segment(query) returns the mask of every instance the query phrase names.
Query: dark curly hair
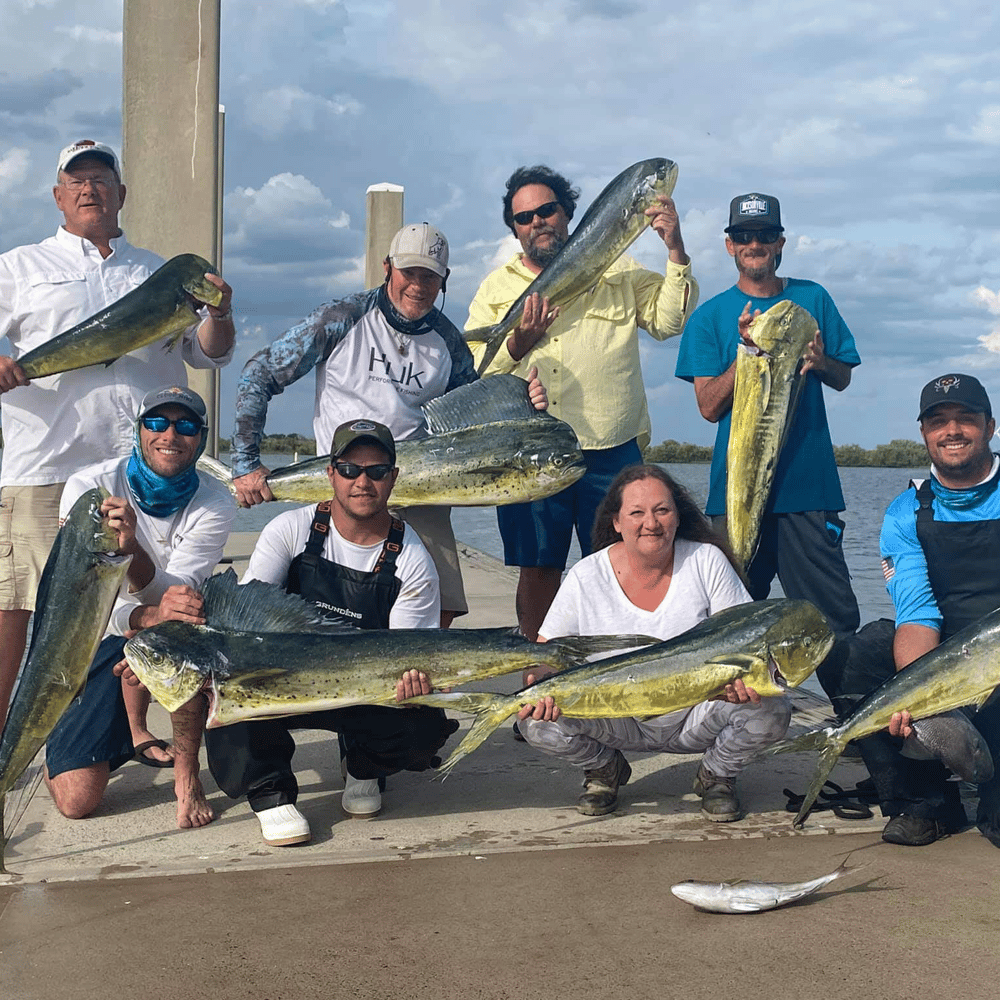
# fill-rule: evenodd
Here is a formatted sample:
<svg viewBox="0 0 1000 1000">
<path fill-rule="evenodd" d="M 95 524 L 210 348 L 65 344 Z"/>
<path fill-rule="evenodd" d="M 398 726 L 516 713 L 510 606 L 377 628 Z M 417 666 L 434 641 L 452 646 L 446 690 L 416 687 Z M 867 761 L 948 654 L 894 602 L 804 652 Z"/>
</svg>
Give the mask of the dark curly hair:
<svg viewBox="0 0 1000 1000">
<path fill-rule="evenodd" d="M 580 192 L 579 188 L 574 188 L 568 180 L 546 166 L 540 164 L 529 167 L 518 167 L 507 180 L 505 193 L 503 197 L 503 220 L 515 236 L 517 235 L 514 224 L 512 205 L 513 198 L 517 191 L 525 186 L 535 184 L 547 186 L 552 190 L 568 219 L 572 219 Z"/>
<path fill-rule="evenodd" d="M 658 465 L 643 464 L 625 468 L 616 476 L 598 509 L 592 533 L 592 551 L 596 552 L 622 540 L 622 535 L 614 529 L 613 520 L 620 515 L 625 487 L 632 483 L 648 479 L 656 479 L 667 488 L 673 498 L 679 520 L 676 537 L 696 542 L 708 543 L 720 549 L 741 578 L 745 581 L 743 572 L 732 554 L 726 541 L 715 532 L 707 518 L 703 515 L 687 490 Z"/>
</svg>

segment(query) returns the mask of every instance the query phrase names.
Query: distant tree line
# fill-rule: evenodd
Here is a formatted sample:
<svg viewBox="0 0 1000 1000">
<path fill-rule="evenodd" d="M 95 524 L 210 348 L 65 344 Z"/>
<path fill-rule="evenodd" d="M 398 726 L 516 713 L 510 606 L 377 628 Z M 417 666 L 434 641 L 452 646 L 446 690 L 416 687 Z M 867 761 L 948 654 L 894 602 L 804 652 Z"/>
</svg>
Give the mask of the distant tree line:
<svg viewBox="0 0 1000 1000">
<path fill-rule="evenodd" d="M 855 467 L 913 468 L 927 464 L 928 460 L 926 449 L 923 443 L 904 439 L 895 439 L 889 443 L 879 445 L 867 451 L 856 444 L 834 445 L 834 453 L 838 466 Z M 701 446 L 668 439 L 658 445 L 648 447 L 644 454 L 645 461 L 655 463 L 706 463 L 711 461 L 713 450 L 711 446 Z"/>
<path fill-rule="evenodd" d="M 264 434 L 259 449 L 261 453 L 272 454 L 292 454 L 297 453 L 311 456 L 316 454 L 316 444 L 315 439 L 297 434 Z M 231 451 L 231 439 L 219 437 L 219 451 Z"/>
</svg>

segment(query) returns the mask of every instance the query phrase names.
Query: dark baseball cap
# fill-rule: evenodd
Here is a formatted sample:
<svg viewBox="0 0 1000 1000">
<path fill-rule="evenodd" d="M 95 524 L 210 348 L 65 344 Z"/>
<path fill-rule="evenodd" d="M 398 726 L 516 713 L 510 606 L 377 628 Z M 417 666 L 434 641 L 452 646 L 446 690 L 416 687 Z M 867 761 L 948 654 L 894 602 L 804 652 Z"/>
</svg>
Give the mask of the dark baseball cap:
<svg viewBox="0 0 1000 1000">
<path fill-rule="evenodd" d="M 953 373 L 941 376 L 928 383 L 921 392 L 918 421 L 922 420 L 929 411 L 939 404 L 952 403 L 960 405 L 973 412 L 986 414 L 989 419 L 993 416 L 990 400 L 983 386 L 975 377 L 963 374 Z"/>
<path fill-rule="evenodd" d="M 780 216 L 780 208 L 778 200 L 772 196 L 758 193 L 750 193 L 733 198 L 730 207 L 730 223 L 724 232 L 729 233 L 735 230 L 762 229 L 778 229 L 783 231 Z"/>
<path fill-rule="evenodd" d="M 138 418 L 145 416 L 148 412 L 162 405 L 172 404 L 183 406 L 204 422 L 206 418 L 207 408 L 201 396 L 187 387 L 175 385 L 161 388 L 150 392 L 145 395 L 139 409 Z"/>
<path fill-rule="evenodd" d="M 342 424 L 335 430 L 332 443 L 330 459 L 332 463 L 354 444 L 360 441 L 369 441 L 383 448 L 388 452 L 391 461 L 395 466 L 396 452 L 394 439 L 388 428 L 382 424 L 368 419 L 356 419 Z"/>
</svg>

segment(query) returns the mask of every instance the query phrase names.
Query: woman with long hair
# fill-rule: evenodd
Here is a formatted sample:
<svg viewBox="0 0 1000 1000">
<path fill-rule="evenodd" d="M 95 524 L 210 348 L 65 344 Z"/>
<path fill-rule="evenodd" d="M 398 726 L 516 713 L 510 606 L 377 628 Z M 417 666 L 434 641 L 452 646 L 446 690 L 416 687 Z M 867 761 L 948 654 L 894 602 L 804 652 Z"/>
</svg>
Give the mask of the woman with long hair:
<svg viewBox="0 0 1000 1000">
<path fill-rule="evenodd" d="M 669 639 L 686 631 L 711 614 L 751 600 L 725 543 L 716 535 L 685 489 L 657 465 L 627 467 L 615 478 L 598 512 L 593 532 L 594 552 L 570 568 L 540 629 L 539 642 L 549 637 L 633 632 Z M 710 701 L 656 718 L 564 719 L 551 696 L 523 708 L 519 714 L 519 730 L 529 744 L 558 756 L 584 770 L 584 790 L 576 808 L 585 815 L 601 815 L 616 809 L 619 787 L 627 782 L 632 771 L 622 751 L 706 752 L 693 787 L 702 798 L 702 814 L 712 821 L 730 822 L 743 816 L 735 791 L 735 776 L 759 750 L 785 736 L 791 710 L 785 698 L 762 698 L 739 680 L 727 686 L 723 700 Z M 548 674 L 540 668 L 526 671 L 525 684 L 532 684 Z"/>
</svg>

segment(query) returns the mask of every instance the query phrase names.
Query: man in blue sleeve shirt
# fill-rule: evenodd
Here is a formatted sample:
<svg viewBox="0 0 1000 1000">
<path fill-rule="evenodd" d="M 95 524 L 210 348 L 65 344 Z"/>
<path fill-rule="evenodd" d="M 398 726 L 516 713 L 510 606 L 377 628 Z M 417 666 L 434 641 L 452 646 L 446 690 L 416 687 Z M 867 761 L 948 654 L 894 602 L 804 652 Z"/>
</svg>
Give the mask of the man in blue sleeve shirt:
<svg viewBox="0 0 1000 1000">
<path fill-rule="evenodd" d="M 729 439 L 737 349 L 755 315 L 786 299 L 797 303 L 816 319 L 818 331 L 805 352 L 801 370 L 806 380 L 775 474 L 771 496 L 763 519 L 758 550 L 747 570 L 752 598 L 765 599 L 776 574 L 787 597 L 808 599 L 824 612 L 838 635 L 851 635 L 861 621 L 843 551 L 843 499 L 823 400 L 823 384 L 842 392 L 851 382 L 851 369 L 860 363 L 854 340 L 827 291 L 813 281 L 776 276 L 784 241 L 778 200 L 771 196 L 752 193 L 732 199 L 726 245 L 740 275 L 735 285 L 700 306 L 688 321 L 680 346 L 676 375 L 693 383 L 701 416 L 718 425 L 706 512 L 723 535 L 726 505 L 726 457 Z"/>
</svg>

